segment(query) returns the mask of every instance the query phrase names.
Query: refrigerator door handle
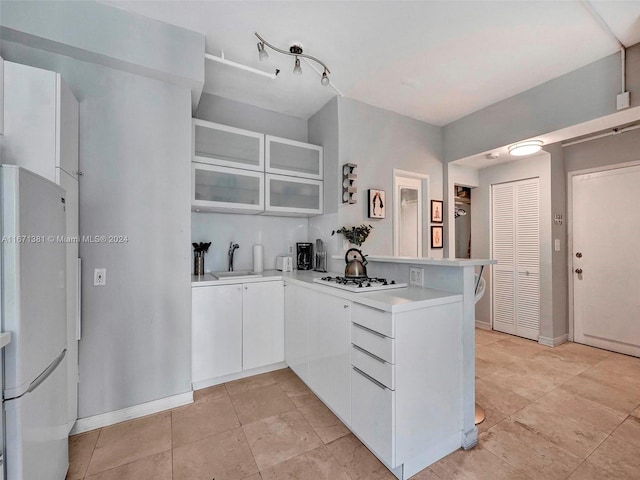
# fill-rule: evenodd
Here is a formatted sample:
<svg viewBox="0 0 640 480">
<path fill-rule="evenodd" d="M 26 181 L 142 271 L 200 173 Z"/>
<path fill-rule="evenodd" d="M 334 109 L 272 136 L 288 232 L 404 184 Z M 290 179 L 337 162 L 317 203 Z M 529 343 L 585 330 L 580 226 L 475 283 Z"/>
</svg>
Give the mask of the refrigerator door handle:
<svg viewBox="0 0 640 480">
<path fill-rule="evenodd" d="M 25 394 L 29 393 L 36 389 L 39 385 L 43 383 L 64 359 L 66 355 L 67 350 L 65 348 L 58 357 L 37 377 L 30 385 Z"/>
</svg>

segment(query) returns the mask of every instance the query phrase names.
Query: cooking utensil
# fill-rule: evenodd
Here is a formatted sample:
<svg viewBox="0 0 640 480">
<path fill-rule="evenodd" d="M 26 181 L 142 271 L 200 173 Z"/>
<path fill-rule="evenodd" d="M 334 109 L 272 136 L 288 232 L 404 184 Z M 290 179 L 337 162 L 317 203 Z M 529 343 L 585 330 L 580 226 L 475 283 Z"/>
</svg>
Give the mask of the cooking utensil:
<svg viewBox="0 0 640 480">
<path fill-rule="evenodd" d="M 345 257 L 346 266 L 345 269 L 345 277 L 350 278 L 367 278 L 366 264 L 368 263 L 365 257 L 360 250 L 355 248 L 351 248 L 346 252 Z M 349 253 L 354 252 L 360 256 L 360 261 L 355 254 L 352 259 L 349 259 Z"/>
</svg>

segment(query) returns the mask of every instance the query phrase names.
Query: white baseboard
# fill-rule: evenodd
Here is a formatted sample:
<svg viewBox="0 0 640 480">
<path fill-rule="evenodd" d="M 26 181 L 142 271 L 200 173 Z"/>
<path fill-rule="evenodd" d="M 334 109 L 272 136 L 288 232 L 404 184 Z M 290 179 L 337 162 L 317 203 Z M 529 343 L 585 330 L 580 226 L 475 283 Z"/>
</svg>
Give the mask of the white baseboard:
<svg viewBox="0 0 640 480">
<path fill-rule="evenodd" d="M 568 341 L 568 333 L 560 336 L 552 338 L 548 337 L 538 336 L 538 343 L 547 346 L 551 347 L 555 347 L 560 345 Z"/>
<path fill-rule="evenodd" d="M 483 322 L 476 320 L 475 323 L 475 327 L 479 329 L 486 330 L 492 330 L 492 328 L 491 324 Z"/>
<path fill-rule="evenodd" d="M 70 433 L 72 435 L 77 434 L 112 425 L 125 421 L 149 415 L 181 406 L 193 403 L 193 392 L 189 391 L 184 393 L 136 405 L 122 409 L 89 417 L 78 419 Z"/>
<path fill-rule="evenodd" d="M 194 391 L 228 382 L 255 375 L 269 372 L 285 368 L 288 366 L 285 362 L 279 362 L 277 363 L 244 371 L 237 373 L 214 378 L 193 382 L 192 387 Z"/>
</svg>

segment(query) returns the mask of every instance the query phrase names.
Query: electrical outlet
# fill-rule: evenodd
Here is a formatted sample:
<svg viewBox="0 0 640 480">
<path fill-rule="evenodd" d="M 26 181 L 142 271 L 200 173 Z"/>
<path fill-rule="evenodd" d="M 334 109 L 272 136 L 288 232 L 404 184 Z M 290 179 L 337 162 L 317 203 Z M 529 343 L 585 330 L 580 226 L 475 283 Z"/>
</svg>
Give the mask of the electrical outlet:
<svg viewBox="0 0 640 480">
<path fill-rule="evenodd" d="M 627 91 L 617 95 L 616 100 L 616 104 L 617 110 L 621 110 L 627 108 L 629 108 L 630 104 L 630 93 Z"/>
<path fill-rule="evenodd" d="M 288 254 L 293 255 L 294 253 L 294 247 L 291 243 L 288 247 Z"/>
<path fill-rule="evenodd" d="M 106 284 L 106 269 L 104 268 L 97 268 L 95 269 L 94 270 L 94 286 L 105 286 Z"/>
<path fill-rule="evenodd" d="M 410 267 L 410 285 L 415 286 L 423 286 L 424 284 L 424 268 Z"/>
</svg>

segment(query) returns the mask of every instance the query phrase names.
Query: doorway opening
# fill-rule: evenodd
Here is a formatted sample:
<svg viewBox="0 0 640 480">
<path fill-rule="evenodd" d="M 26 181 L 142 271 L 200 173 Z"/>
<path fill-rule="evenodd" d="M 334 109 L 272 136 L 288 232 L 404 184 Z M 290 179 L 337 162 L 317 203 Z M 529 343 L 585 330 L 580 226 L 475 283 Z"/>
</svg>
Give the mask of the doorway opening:
<svg viewBox="0 0 640 480">
<path fill-rule="evenodd" d="M 455 234 L 455 258 L 471 258 L 471 188 L 459 185 L 455 185 L 454 208 Z"/>
<path fill-rule="evenodd" d="M 419 173 L 409 172 L 394 169 L 394 213 L 393 217 L 394 231 L 394 256 L 422 257 L 424 238 L 423 234 L 425 194 L 428 176 Z"/>
</svg>

